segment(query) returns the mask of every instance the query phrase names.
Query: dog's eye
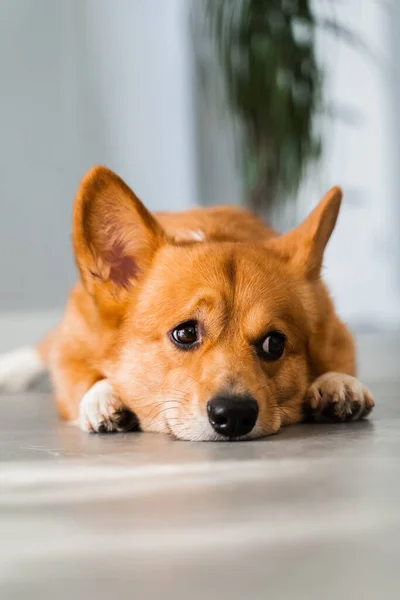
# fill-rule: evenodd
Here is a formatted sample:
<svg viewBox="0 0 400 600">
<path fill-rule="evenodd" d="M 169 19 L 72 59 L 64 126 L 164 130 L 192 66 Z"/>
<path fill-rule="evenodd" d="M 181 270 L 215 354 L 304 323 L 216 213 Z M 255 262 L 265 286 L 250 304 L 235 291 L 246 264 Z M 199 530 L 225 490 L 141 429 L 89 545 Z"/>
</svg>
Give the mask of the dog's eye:
<svg viewBox="0 0 400 600">
<path fill-rule="evenodd" d="M 186 349 L 189 348 L 199 341 L 198 329 L 198 325 L 196 321 L 189 321 L 179 325 L 175 328 L 174 328 L 170 334 L 171 339 L 178 347 Z"/>
<path fill-rule="evenodd" d="M 262 357 L 267 360 L 274 361 L 280 359 L 283 354 L 286 340 L 286 336 L 282 333 L 278 331 L 270 331 L 267 335 L 261 346 L 260 353 Z"/>
</svg>

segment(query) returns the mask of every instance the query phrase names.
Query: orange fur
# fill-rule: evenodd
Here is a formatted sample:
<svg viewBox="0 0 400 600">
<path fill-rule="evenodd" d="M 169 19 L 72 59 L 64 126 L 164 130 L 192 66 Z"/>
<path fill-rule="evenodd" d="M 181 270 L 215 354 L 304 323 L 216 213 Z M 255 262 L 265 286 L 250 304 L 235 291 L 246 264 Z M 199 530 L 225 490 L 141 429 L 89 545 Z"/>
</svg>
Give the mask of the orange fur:
<svg viewBox="0 0 400 600">
<path fill-rule="evenodd" d="M 133 193 L 115 174 L 103 167 L 96 167 L 89 172 L 80 186 L 74 207 L 73 239 L 80 280 L 71 293 L 62 323 L 39 348 L 49 367 L 61 415 L 67 419 L 77 419 L 81 398 L 96 381 L 107 378 L 125 406 L 136 413 L 143 430 L 170 432 L 184 439 L 204 439 L 207 400 L 224 389 L 250 394 L 258 401 L 259 415 L 252 437 L 276 433 L 281 426 L 301 421 L 308 389 L 321 375 L 332 371 L 355 376 L 355 350 L 351 334 L 338 317 L 320 274 L 324 250 L 335 224 L 341 202 L 341 191 L 335 187 L 302 225 L 285 235 L 279 236 L 252 214 L 232 207 L 198 209 L 182 213 L 151 215 Z M 171 343 L 168 334 L 176 325 L 195 318 L 202 328 L 202 344 L 193 351 L 181 351 Z M 254 343 L 272 329 L 283 331 L 288 339 L 283 357 L 275 362 L 261 361 L 254 349 Z M 191 231 L 202 231 L 204 241 L 191 241 Z"/>
</svg>

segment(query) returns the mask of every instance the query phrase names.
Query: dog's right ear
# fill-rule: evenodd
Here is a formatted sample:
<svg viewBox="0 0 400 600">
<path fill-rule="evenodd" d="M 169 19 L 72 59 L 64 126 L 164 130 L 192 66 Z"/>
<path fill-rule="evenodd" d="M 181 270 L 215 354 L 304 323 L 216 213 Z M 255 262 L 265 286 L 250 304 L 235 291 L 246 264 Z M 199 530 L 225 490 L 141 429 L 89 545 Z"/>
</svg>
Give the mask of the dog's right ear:
<svg viewBox="0 0 400 600">
<path fill-rule="evenodd" d="M 268 247 L 276 250 L 295 267 L 297 271 L 310 279 L 319 278 L 325 249 L 336 223 L 342 200 L 342 189 L 334 186 L 324 197 L 317 206 L 301 224 L 287 233 L 273 238 L 267 242 Z"/>
<path fill-rule="evenodd" d="M 116 300 L 138 281 L 149 266 L 155 253 L 165 241 L 165 235 L 160 225 L 127 185 L 113 171 L 101 166 L 97 166 L 90 170 L 84 178 L 79 188 L 74 207 L 73 222 L 73 242 L 76 259 L 83 283 L 88 291 L 95 296 L 99 290 Z"/>
</svg>

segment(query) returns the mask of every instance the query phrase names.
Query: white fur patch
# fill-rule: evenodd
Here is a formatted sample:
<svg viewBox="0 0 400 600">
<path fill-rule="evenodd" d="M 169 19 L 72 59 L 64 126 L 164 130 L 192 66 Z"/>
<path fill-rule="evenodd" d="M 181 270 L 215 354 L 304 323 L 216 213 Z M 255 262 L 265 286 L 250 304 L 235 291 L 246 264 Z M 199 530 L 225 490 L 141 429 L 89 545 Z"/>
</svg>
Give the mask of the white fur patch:
<svg viewBox="0 0 400 600">
<path fill-rule="evenodd" d="M 121 401 L 114 391 L 110 383 L 105 379 L 95 383 L 82 398 L 80 405 L 80 413 L 79 422 L 80 428 L 84 431 L 93 431 L 97 432 L 104 428 L 108 432 L 119 430 L 117 416 L 123 407 Z"/>
<path fill-rule="evenodd" d="M 190 232 L 193 240 L 201 242 L 204 241 L 205 241 L 206 237 L 204 232 L 201 230 L 194 230 Z"/>
<path fill-rule="evenodd" d="M 191 242 L 189 241 L 203 242 L 207 239 L 204 231 L 200 230 L 180 230 L 175 232 L 174 239 L 176 242 Z"/>
<path fill-rule="evenodd" d="M 27 389 L 34 380 L 47 369 L 36 348 L 32 347 L 24 347 L 19 349 L 0 355 L 0 391 L 20 392 Z"/>
</svg>

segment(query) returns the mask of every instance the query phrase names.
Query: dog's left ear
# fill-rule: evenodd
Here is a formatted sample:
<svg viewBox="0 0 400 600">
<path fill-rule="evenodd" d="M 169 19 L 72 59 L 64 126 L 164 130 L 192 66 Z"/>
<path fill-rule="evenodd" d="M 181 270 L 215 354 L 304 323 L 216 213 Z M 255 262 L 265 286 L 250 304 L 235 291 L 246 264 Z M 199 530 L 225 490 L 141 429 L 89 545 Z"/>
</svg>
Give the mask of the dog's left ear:
<svg viewBox="0 0 400 600">
<path fill-rule="evenodd" d="M 334 187 L 328 192 L 317 206 L 311 213 L 299 226 L 285 234 L 272 239 L 266 245 L 276 250 L 293 264 L 299 272 L 309 279 L 317 278 L 321 270 L 325 248 L 335 227 L 341 204 L 342 196 L 342 190 L 338 187 Z"/>
<path fill-rule="evenodd" d="M 156 252 L 164 242 L 166 237 L 161 226 L 132 191 L 115 173 L 104 167 L 98 166 L 90 170 L 81 183 L 74 206 L 73 227 L 73 238 L 75 254 L 82 281 L 87 290 L 98 299 L 110 298 L 110 304 L 123 298 L 125 294 L 146 272 Z"/>
</svg>

